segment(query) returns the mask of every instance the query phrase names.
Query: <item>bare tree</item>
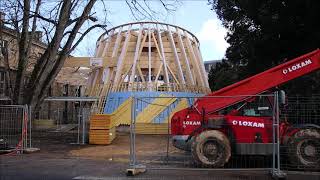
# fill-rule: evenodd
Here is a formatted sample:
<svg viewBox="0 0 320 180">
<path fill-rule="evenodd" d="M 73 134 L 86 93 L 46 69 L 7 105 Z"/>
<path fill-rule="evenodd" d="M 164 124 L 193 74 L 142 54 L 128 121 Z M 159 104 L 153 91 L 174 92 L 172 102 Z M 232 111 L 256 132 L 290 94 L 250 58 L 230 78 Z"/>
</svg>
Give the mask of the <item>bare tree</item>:
<svg viewBox="0 0 320 180">
<path fill-rule="evenodd" d="M 127 0 L 125 1 L 131 12 L 131 13 L 136 20 L 147 20 L 158 21 L 160 17 L 161 18 L 165 18 L 170 14 L 176 11 L 176 9 L 180 6 L 182 2 L 179 0 L 160 0 L 156 1 L 144 0 Z"/>
<path fill-rule="evenodd" d="M 29 104 L 34 108 L 38 108 L 45 96 L 50 86 L 53 82 L 56 76 L 63 66 L 64 62 L 71 52 L 90 31 L 96 28 L 103 28 L 107 25 L 95 23 L 97 20 L 93 15 L 92 9 L 97 0 L 91 0 L 84 2 L 80 0 L 63 0 L 56 2 L 48 2 L 44 3 L 40 0 L 24 0 L 22 1 L 8 1 L 1 5 L 4 5 L 11 8 L 11 15 L 10 19 L 7 23 L 16 30 L 18 46 L 18 64 L 12 96 L 13 102 L 17 104 Z M 33 68 L 29 81 L 25 81 L 25 78 L 30 55 L 30 50 L 35 35 L 35 31 L 41 26 L 41 22 L 42 26 L 46 33 L 47 47 L 42 55 L 38 59 Z M 88 21 L 92 22 L 92 26 L 80 33 L 82 25 Z M 2 54 L 8 54 L 3 48 Z M 41 12 L 40 8 L 46 9 Z"/>
<path fill-rule="evenodd" d="M 33 108 L 37 109 L 43 101 L 46 96 L 48 90 L 57 75 L 63 66 L 64 62 L 70 54 L 79 44 L 89 32 L 97 28 L 106 28 L 106 21 L 98 21 L 94 7 L 98 0 L 89 0 L 85 1 L 79 0 L 64 0 L 54 1 L 30 0 L 8 0 L 4 2 L 0 2 L 1 10 L 8 9 L 6 12 L 9 19 L 3 23 L 15 30 L 18 47 L 18 65 L 13 87 L 11 89 L 13 102 L 16 104 L 28 104 Z M 27 72 L 27 66 L 29 63 L 30 51 L 35 34 L 39 30 L 43 30 L 46 40 L 47 46 L 43 54 L 37 60 L 29 77 L 29 81 L 25 81 Z M 152 9 L 146 0 L 140 2 L 137 0 L 132 0 L 126 2 L 134 14 L 144 15 L 151 20 L 157 12 Z M 159 1 L 166 11 L 172 11 L 173 6 L 161 0 Z M 106 1 L 100 0 L 99 5 L 105 5 Z M 83 27 L 85 23 L 91 24 L 87 28 Z M 1 54 L 8 54 L 3 48 Z M 6 63 L 8 72 L 10 68 Z M 105 14 L 103 14 L 105 20 L 107 19 Z M 106 13 L 106 8 L 103 12 Z M 8 58 L 5 60 L 8 62 Z"/>
</svg>

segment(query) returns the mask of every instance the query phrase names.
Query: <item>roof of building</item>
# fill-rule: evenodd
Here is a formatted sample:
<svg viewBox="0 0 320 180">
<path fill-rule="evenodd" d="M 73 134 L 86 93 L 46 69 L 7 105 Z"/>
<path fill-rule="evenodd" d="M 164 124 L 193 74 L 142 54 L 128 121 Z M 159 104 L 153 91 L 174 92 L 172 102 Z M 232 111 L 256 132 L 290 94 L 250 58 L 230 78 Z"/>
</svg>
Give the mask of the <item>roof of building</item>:
<svg viewBox="0 0 320 180">
<path fill-rule="evenodd" d="M 208 61 L 204 61 L 204 64 L 216 64 L 217 62 L 221 62 L 223 60 L 210 60 Z"/>
</svg>

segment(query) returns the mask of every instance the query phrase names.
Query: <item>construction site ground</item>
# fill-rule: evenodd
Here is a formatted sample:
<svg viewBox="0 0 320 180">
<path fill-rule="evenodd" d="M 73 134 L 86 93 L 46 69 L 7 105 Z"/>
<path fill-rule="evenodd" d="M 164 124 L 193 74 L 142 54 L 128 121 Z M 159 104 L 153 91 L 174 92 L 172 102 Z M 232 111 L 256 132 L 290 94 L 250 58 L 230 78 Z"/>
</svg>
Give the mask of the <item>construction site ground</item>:
<svg viewBox="0 0 320 180">
<path fill-rule="evenodd" d="M 119 133 L 113 144 L 107 146 L 89 145 L 82 145 L 72 144 L 77 138 L 74 134 L 66 133 L 65 134 L 49 133 L 35 134 L 33 140 L 33 145 L 41 149 L 39 152 L 28 154 L 12 155 L 0 155 L 0 180 L 13 179 L 89 179 L 95 180 L 112 179 L 190 179 L 221 179 L 240 180 L 252 179 L 267 180 L 272 179 L 268 170 L 248 169 L 237 170 L 229 169 L 201 169 L 193 168 L 191 164 L 186 163 L 188 159 L 182 159 L 186 164 L 182 166 L 176 163 L 168 163 L 164 157 L 166 157 L 166 152 L 167 136 L 155 135 L 137 135 L 136 147 L 137 157 L 140 163 L 147 165 L 147 171 L 137 176 L 131 177 L 126 176 L 125 172 L 129 165 L 130 134 L 124 132 Z M 320 180 L 320 172 L 309 172 L 295 171 L 293 172 L 288 172 L 288 179 L 300 179 L 304 178 Z M 180 157 L 186 158 L 190 156 L 184 152 L 180 151 L 169 146 L 170 158 L 176 154 Z M 177 169 L 177 167 L 184 167 L 183 169 Z M 169 162 L 174 162 L 171 158 Z M 179 159 L 174 160 L 179 162 Z"/>
</svg>

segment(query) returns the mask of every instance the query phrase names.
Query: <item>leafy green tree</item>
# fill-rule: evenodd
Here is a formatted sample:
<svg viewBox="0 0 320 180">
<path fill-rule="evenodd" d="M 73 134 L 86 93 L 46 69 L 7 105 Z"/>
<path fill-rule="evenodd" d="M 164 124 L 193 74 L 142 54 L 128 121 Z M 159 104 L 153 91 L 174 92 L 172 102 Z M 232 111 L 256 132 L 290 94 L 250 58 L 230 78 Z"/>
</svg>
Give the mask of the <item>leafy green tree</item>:
<svg viewBox="0 0 320 180">
<path fill-rule="evenodd" d="M 224 27 L 228 28 L 228 33 L 226 39 L 230 46 L 226 52 L 226 61 L 232 64 L 232 68 L 239 78 L 243 79 L 258 73 L 320 47 L 320 23 L 319 25 L 320 14 L 318 11 L 320 7 L 320 1 L 304 0 L 306 1 L 294 0 L 252 0 L 209 0 L 209 3 L 222 22 Z M 297 79 L 287 84 L 283 87 L 291 94 L 320 94 L 318 78 L 320 78 L 320 73 L 318 72 Z M 239 72 L 238 68 L 244 69 Z M 304 89 L 308 87 L 307 91 Z M 238 79 L 233 80 L 238 81 Z"/>
<path fill-rule="evenodd" d="M 230 85 L 234 82 L 239 79 L 237 73 L 234 72 L 234 69 L 233 69 L 231 64 L 224 60 L 220 62 L 218 62 L 214 67 L 213 66 L 209 72 L 208 77 L 210 88 L 214 91 L 226 86 Z"/>
</svg>

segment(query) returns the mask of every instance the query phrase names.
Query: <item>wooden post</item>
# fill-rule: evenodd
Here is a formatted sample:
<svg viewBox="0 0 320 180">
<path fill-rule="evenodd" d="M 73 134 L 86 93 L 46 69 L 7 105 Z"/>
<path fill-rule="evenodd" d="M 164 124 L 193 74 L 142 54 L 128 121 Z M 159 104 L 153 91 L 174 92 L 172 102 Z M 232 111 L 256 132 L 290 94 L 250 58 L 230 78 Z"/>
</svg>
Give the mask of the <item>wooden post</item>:
<svg viewBox="0 0 320 180">
<path fill-rule="evenodd" d="M 150 25 L 148 28 L 148 88 L 150 92 L 151 90 L 152 82 L 152 78 L 151 65 L 152 67 L 151 60 L 151 34 Z"/>
<path fill-rule="evenodd" d="M 140 47 L 141 42 L 141 38 L 142 34 L 143 26 L 144 25 L 140 24 L 140 28 L 139 31 L 136 45 L 135 50 L 135 52 L 133 62 L 131 73 L 129 81 L 129 88 L 130 88 L 130 84 L 133 83 L 133 82 L 135 78 L 135 72 L 138 58 Z M 130 91 L 130 89 L 128 90 Z"/>
<path fill-rule="evenodd" d="M 162 57 L 163 66 L 164 70 L 165 82 L 169 84 L 170 83 L 167 67 L 166 60 L 163 46 L 163 42 L 162 41 L 160 29 L 159 28 L 157 23 L 156 27 L 157 25 L 157 30 L 159 43 Z"/>
<path fill-rule="evenodd" d="M 141 43 L 138 57 L 138 61 L 140 62 L 140 59 L 143 48 L 144 47 L 147 36 L 147 34 L 145 34 Z M 138 62 L 137 67 L 137 69 L 141 78 L 144 83 L 145 81 L 145 80 L 142 73 L 141 68 Z"/>
<path fill-rule="evenodd" d="M 158 80 L 161 70 L 162 70 L 163 62 L 161 62 L 159 69 L 156 76 L 155 83 L 157 85 Z"/>
<path fill-rule="evenodd" d="M 209 88 L 209 86 L 207 74 L 205 70 L 205 69 L 202 57 L 199 49 L 199 45 L 195 39 L 193 37 L 193 39 L 195 43 L 194 49 L 196 54 L 198 58 L 199 63 L 201 72 L 203 75 L 203 77 L 205 81 L 205 87 Z"/>
<path fill-rule="evenodd" d="M 97 42 L 97 46 L 95 50 L 95 57 L 99 57 L 101 52 L 102 46 L 104 46 L 103 42 L 102 44 L 102 39 Z"/>
<path fill-rule="evenodd" d="M 106 43 L 101 56 L 103 57 L 107 56 L 108 50 L 111 40 L 112 35 L 114 34 L 114 29 L 112 32 L 111 30 L 110 36 L 106 39 Z"/>
<path fill-rule="evenodd" d="M 185 81 L 183 73 L 181 66 L 179 57 L 177 51 L 174 41 L 171 31 L 169 26 L 167 24 L 168 35 L 169 33 L 169 39 L 171 44 L 172 50 L 173 50 L 176 64 L 176 66 L 178 69 L 178 75 L 180 76 L 178 76 L 181 81 L 182 84 L 185 84 Z M 179 82 L 178 83 L 179 85 Z"/>
<path fill-rule="evenodd" d="M 145 79 L 142 72 L 139 64 L 137 64 L 137 69 L 140 76 L 142 80 L 142 82 L 145 82 Z"/>
<path fill-rule="evenodd" d="M 176 77 L 174 73 L 170 67 L 171 66 L 167 66 L 168 69 L 174 79 L 177 84 L 181 84 L 180 83 Z"/>
<path fill-rule="evenodd" d="M 99 72 L 96 68 L 95 70 L 91 72 L 94 74 L 92 80 L 91 78 L 91 82 L 89 82 L 90 86 L 89 94 L 91 97 L 95 88 L 95 83 Z"/>
<path fill-rule="evenodd" d="M 128 42 L 130 41 L 131 35 L 131 29 L 132 25 L 130 25 L 127 31 L 126 36 L 125 42 L 124 42 L 121 53 L 118 60 L 116 71 L 116 73 L 113 84 L 113 88 L 116 88 L 119 82 L 120 77 L 121 77 L 122 72 L 123 62 L 125 58 L 127 52 Z"/>
<path fill-rule="evenodd" d="M 184 35 L 188 38 L 185 38 L 188 50 L 189 50 L 189 55 L 190 53 L 191 57 L 192 64 L 195 70 L 195 74 L 199 82 L 199 84 L 197 85 L 204 86 L 205 86 L 204 80 L 202 74 L 201 74 L 199 66 L 197 62 L 196 61 L 197 58 L 192 47 L 192 45 L 190 39 L 189 40 L 188 35 L 186 31 L 184 31 Z"/>
<path fill-rule="evenodd" d="M 180 49 L 182 53 L 183 59 L 185 60 L 187 80 L 190 82 L 187 84 L 195 85 L 195 82 L 193 78 L 190 66 L 189 59 L 186 52 L 183 42 L 180 32 L 180 31 L 177 27 L 176 30 L 178 37 L 178 43 L 180 47 Z"/>
<path fill-rule="evenodd" d="M 119 46 L 121 40 L 122 34 L 122 27 L 120 27 L 118 32 L 117 36 L 113 50 L 111 58 L 112 57 L 113 58 L 117 55 Z"/>
</svg>

